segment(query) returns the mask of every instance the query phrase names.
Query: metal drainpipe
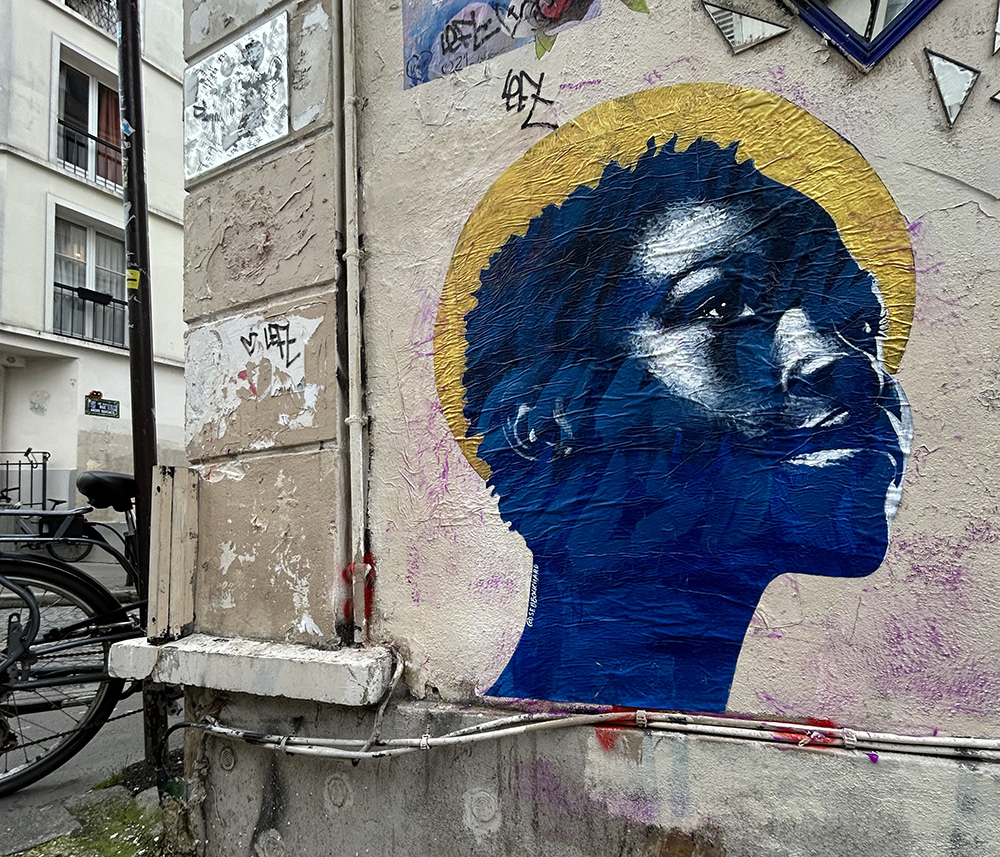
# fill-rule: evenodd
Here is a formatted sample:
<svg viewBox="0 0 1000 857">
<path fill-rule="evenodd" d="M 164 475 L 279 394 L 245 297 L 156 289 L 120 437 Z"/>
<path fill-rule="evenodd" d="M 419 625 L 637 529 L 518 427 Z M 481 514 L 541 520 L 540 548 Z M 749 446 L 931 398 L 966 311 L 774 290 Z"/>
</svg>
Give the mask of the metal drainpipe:
<svg viewBox="0 0 1000 857">
<path fill-rule="evenodd" d="M 341 0 L 341 50 L 334 53 L 340 53 L 343 82 L 343 165 L 346 283 L 347 296 L 348 400 L 348 415 L 345 421 L 348 427 L 350 474 L 350 532 L 353 569 L 354 642 L 361 645 L 367 641 L 368 632 L 365 613 L 366 460 L 364 446 L 365 418 L 363 408 L 360 243 L 359 238 L 359 186 L 357 144 L 357 115 L 355 25 L 355 6 L 353 0 Z"/>
</svg>

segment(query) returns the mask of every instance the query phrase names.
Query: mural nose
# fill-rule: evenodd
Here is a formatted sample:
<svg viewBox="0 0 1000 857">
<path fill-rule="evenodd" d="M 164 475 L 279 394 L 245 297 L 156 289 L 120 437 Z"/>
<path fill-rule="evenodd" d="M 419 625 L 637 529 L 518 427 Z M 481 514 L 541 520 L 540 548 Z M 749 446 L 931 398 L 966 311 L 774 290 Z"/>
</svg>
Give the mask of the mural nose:
<svg viewBox="0 0 1000 857">
<path fill-rule="evenodd" d="M 785 311 L 780 317 L 775 329 L 771 352 L 772 365 L 776 371 L 782 392 L 801 395 L 818 394 L 822 379 L 830 375 L 834 365 L 848 354 L 835 339 L 816 330 L 803 308 L 796 307 Z"/>
</svg>

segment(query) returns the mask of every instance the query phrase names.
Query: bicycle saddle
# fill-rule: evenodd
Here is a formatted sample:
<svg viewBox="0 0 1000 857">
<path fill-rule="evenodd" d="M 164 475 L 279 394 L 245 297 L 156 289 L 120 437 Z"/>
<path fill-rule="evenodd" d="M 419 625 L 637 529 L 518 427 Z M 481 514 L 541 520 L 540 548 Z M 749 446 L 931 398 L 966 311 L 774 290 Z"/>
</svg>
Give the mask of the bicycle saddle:
<svg viewBox="0 0 1000 857">
<path fill-rule="evenodd" d="M 132 507 L 132 499 L 136 493 L 136 482 L 132 475 L 112 472 L 96 471 L 86 471 L 78 476 L 76 483 L 77 489 L 86 497 L 89 504 L 97 509 L 110 507 L 120 512 L 129 511 Z"/>
</svg>

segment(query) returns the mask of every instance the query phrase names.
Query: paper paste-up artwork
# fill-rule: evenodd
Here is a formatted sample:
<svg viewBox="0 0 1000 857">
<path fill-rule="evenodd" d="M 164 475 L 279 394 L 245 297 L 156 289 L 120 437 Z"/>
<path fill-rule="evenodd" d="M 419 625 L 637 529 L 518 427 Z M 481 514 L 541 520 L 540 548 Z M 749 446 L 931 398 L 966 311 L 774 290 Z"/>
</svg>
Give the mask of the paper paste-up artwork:
<svg viewBox="0 0 1000 857">
<path fill-rule="evenodd" d="M 185 71 L 184 143 L 185 175 L 189 179 L 288 134 L 287 14 L 281 13 Z"/>
<path fill-rule="evenodd" d="M 894 375 L 906 342 L 914 301 L 914 268 L 905 225 L 889 194 L 856 149 L 808 113 L 771 93 L 713 84 L 693 84 L 643 92 L 597 106 L 536 145 L 498 179 L 468 220 L 454 254 L 439 310 L 435 355 L 441 405 L 466 456 L 498 496 L 500 514 L 523 538 L 535 558 L 523 635 L 489 695 L 703 711 L 724 711 L 745 631 L 767 583 L 785 572 L 854 577 L 870 574 L 883 562 L 913 434 L 909 405 Z"/>
<path fill-rule="evenodd" d="M 540 54 L 544 52 L 558 33 L 583 21 L 596 17 L 600 11 L 600 0 L 510 0 L 506 2 L 469 2 L 465 0 L 403 0 L 405 89 L 435 79 L 534 41 Z"/>
</svg>

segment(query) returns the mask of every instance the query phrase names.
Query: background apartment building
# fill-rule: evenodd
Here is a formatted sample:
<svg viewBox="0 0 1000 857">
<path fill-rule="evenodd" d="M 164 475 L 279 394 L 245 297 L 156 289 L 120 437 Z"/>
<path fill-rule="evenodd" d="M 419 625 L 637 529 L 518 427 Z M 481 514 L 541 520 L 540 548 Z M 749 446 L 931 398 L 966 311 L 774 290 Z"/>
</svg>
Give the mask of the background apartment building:
<svg viewBox="0 0 1000 857">
<path fill-rule="evenodd" d="M 117 78 L 116 7 L 114 0 L 20 0 L 0 6 L 0 393 L 0 450 L 22 450 L 28 447 L 51 451 L 49 496 L 70 499 L 76 471 L 86 469 L 132 470 L 122 196 L 121 141 Z M 161 461 L 172 462 L 182 458 L 183 332 L 180 316 L 183 235 L 182 222 L 181 102 L 180 5 L 150 1 L 142 5 L 145 104 L 157 411 Z M 102 399 L 120 406 L 88 404 L 88 399 Z"/>
</svg>

